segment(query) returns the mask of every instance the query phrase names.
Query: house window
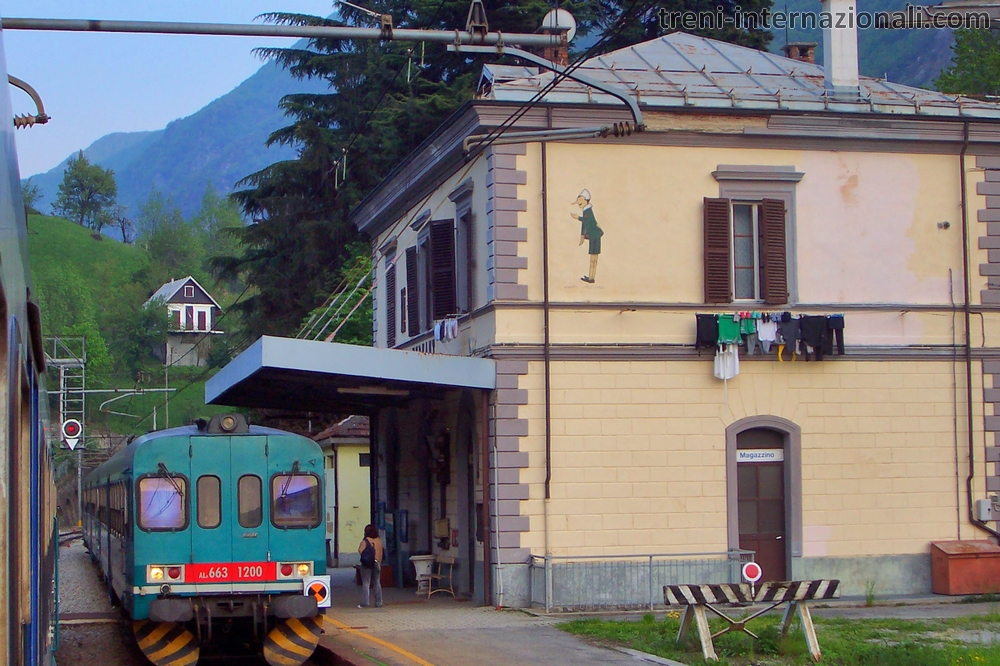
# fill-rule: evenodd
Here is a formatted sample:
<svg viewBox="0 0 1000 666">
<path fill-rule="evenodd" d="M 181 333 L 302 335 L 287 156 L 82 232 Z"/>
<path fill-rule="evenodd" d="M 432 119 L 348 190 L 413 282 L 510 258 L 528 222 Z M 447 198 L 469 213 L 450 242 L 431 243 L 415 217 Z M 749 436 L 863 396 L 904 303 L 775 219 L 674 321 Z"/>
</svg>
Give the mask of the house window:
<svg viewBox="0 0 1000 666">
<path fill-rule="evenodd" d="M 173 310 L 170 312 L 171 318 L 171 330 L 181 330 L 181 312 L 178 308 L 178 310 Z"/>
<path fill-rule="evenodd" d="M 459 312 L 456 300 L 455 220 L 431 220 L 421 233 L 416 245 L 405 249 L 406 286 L 404 303 L 407 311 L 403 328 L 412 338 L 429 329 L 435 321 L 451 316 Z"/>
<path fill-rule="evenodd" d="M 199 310 L 197 313 L 197 330 L 201 331 L 205 331 L 209 330 L 207 323 L 207 312 L 204 310 Z"/>
<path fill-rule="evenodd" d="M 185 306 L 185 324 L 184 328 L 188 330 L 193 330 L 194 326 L 194 308 L 191 306 Z"/>
<path fill-rule="evenodd" d="M 195 289 L 193 285 L 184 285 L 184 298 L 193 298 L 195 294 Z"/>
<path fill-rule="evenodd" d="M 784 200 L 766 199 L 758 201 L 732 201 L 726 198 L 712 199 L 707 197 L 704 202 L 704 274 L 706 303 L 727 303 L 737 301 L 752 301 L 775 305 L 788 303 L 786 235 L 786 212 Z"/>
<path fill-rule="evenodd" d="M 475 277 L 475 253 L 473 216 L 470 209 L 466 209 L 457 217 L 456 234 L 456 290 L 457 312 L 464 313 L 470 312 L 474 309 Z"/>
<path fill-rule="evenodd" d="M 400 332 L 405 333 L 407 332 L 407 316 L 408 312 L 407 289 L 408 288 L 404 287 L 400 290 L 399 309 Z"/>
<path fill-rule="evenodd" d="M 761 253 L 763 245 L 761 235 L 762 227 L 761 223 L 762 205 L 755 203 L 734 203 L 732 205 L 732 251 L 734 300 L 760 300 L 760 288 L 762 283 L 760 271 L 763 264 Z"/>
</svg>

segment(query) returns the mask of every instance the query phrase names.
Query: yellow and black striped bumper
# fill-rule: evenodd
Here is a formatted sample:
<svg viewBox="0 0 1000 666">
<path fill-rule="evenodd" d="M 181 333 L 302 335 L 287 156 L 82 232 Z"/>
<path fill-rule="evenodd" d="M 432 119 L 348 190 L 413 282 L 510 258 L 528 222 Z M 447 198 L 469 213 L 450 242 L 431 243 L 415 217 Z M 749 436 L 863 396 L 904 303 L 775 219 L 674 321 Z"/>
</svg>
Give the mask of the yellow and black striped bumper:
<svg viewBox="0 0 1000 666">
<path fill-rule="evenodd" d="M 308 659 L 313 653 L 318 645 L 323 623 L 323 615 L 319 615 L 308 618 L 291 618 L 281 623 L 269 632 L 264 641 L 264 654 L 265 658 L 271 666 L 298 666 Z"/>
<path fill-rule="evenodd" d="M 157 666 L 192 666 L 199 661 L 200 649 L 194 635 L 181 624 L 170 622 L 157 622 L 146 620 L 133 621 L 134 634 L 140 649 L 150 662 Z"/>
</svg>

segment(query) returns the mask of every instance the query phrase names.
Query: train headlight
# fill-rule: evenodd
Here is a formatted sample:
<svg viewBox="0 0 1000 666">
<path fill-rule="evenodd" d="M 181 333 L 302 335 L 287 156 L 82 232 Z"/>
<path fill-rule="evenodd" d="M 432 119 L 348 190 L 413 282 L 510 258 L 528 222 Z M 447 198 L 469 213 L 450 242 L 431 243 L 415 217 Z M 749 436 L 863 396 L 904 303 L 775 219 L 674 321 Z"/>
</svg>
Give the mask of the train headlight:
<svg viewBox="0 0 1000 666">
<path fill-rule="evenodd" d="M 298 564 L 296 569 L 298 575 L 304 577 L 310 575 L 311 571 L 311 565 L 304 563 Z"/>
<path fill-rule="evenodd" d="M 280 570 L 282 576 L 289 577 L 293 574 L 293 568 L 291 564 L 282 564 Z"/>
<path fill-rule="evenodd" d="M 164 571 L 163 567 L 157 566 L 150 566 L 148 572 L 148 579 L 153 582 L 163 580 L 164 576 Z"/>
<path fill-rule="evenodd" d="M 168 577 L 173 580 L 177 580 L 181 574 L 181 568 L 176 566 L 168 568 L 167 573 Z"/>
</svg>

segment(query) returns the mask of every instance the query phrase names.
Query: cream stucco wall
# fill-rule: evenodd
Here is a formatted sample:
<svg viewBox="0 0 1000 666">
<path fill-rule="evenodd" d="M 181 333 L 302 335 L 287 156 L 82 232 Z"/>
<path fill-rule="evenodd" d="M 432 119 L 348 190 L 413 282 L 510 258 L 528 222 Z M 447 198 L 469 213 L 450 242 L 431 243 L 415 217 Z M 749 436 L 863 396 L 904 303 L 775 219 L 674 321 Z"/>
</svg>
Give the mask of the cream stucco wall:
<svg viewBox="0 0 1000 666">
<path fill-rule="evenodd" d="M 549 143 L 548 166 L 551 298 L 556 301 L 649 301 L 698 303 L 702 301 L 702 221 L 703 197 L 719 197 L 719 185 L 712 175 L 719 165 L 791 166 L 804 174 L 796 189 L 794 260 L 800 266 L 795 277 L 801 303 L 950 303 L 948 269 L 962 268 L 958 159 L 952 155 L 695 147 L 563 144 Z M 529 238 L 531 259 L 525 282 L 532 286 L 531 298 L 540 299 L 540 217 L 540 146 L 534 143 L 520 162 L 530 173 L 523 197 L 529 202 L 524 224 L 534 233 Z M 579 279 L 586 266 L 586 245 L 579 247 L 580 223 L 570 217 L 577 193 L 589 188 L 597 220 L 604 231 L 598 283 L 590 286 Z M 938 229 L 940 221 L 950 221 L 950 230 Z"/>
<path fill-rule="evenodd" d="M 847 557 L 927 553 L 930 540 L 979 537 L 967 521 L 963 485 L 968 470 L 964 431 L 963 376 L 950 362 L 868 362 L 798 363 L 743 362 L 740 375 L 726 383 L 713 378 L 711 357 L 701 361 L 557 361 L 552 363 L 552 497 L 549 508 L 552 555 L 599 555 L 656 552 L 678 553 L 727 549 L 726 426 L 749 416 L 765 415 L 782 417 L 801 426 L 803 557 Z M 539 555 L 546 551 L 544 523 L 544 407 L 542 363 L 534 361 L 518 386 L 528 390 L 529 404 L 520 409 L 529 422 L 529 436 L 521 438 L 521 450 L 529 452 L 530 468 L 521 471 L 521 482 L 530 484 L 530 498 L 522 502 L 521 514 L 531 516 L 531 531 L 522 535 L 521 544 Z M 955 380 L 958 384 L 958 433 L 955 429 Z M 976 422 L 981 429 L 981 406 L 976 406 Z M 981 388 L 981 376 L 975 376 L 975 391 Z M 977 492 L 983 491 L 980 473 Z"/>
<path fill-rule="evenodd" d="M 360 462 L 360 454 L 369 452 L 369 444 L 342 444 L 337 447 L 337 478 L 339 507 L 338 511 L 339 555 L 341 565 L 352 564 L 359 560 L 357 549 L 363 537 L 365 528 L 371 515 L 370 496 L 370 467 L 361 467 Z"/>
</svg>

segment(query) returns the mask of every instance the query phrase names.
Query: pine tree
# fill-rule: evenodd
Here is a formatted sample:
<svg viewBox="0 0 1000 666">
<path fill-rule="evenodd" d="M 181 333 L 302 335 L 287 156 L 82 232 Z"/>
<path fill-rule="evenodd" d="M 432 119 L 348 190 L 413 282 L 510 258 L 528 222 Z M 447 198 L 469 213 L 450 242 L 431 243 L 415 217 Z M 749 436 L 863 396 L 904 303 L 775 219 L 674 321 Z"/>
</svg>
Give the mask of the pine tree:
<svg viewBox="0 0 1000 666">
<path fill-rule="evenodd" d="M 934 84 L 937 89 L 945 93 L 983 96 L 1000 94 L 1000 33 L 995 30 L 961 29 L 954 32 L 953 58 L 951 66 L 942 72 Z"/>
<path fill-rule="evenodd" d="M 256 334 L 293 334 L 310 311 L 320 305 L 335 286 L 341 267 L 352 258 L 350 248 L 365 248 L 346 216 L 399 163 L 474 94 L 484 59 L 448 53 L 444 44 L 313 39 L 305 48 L 263 49 L 260 54 L 277 61 L 296 77 L 327 80 L 331 93 L 288 95 L 281 103 L 292 124 L 272 134 L 268 143 L 296 146 L 298 158 L 273 165 L 245 178 L 234 197 L 251 224 L 235 231 L 243 249 L 239 255 L 213 258 L 214 272 L 223 279 L 242 282 L 253 288 L 239 306 L 248 330 Z M 559 4 L 576 16 L 581 36 L 597 26 L 606 36 L 601 52 L 657 36 L 658 6 L 715 9 L 707 0 L 679 0 L 673 3 L 579 1 Z M 464 28 L 469 8 L 468 0 L 387 0 L 367 4 L 376 11 L 392 14 L 396 27 L 448 29 Z M 519 2 L 485 2 L 490 31 L 533 33 L 552 6 L 547 0 L 523 0 Z M 341 4 L 340 21 L 296 14 L 271 14 L 268 19 L 281 24 L 374 26 L 372 17 Z M 769 34 L 741 31 L 723 31 L 712 36 L 752 45 L 766 45 Z M 746 0 L 747 9 L 770 6 L 771 0 Z"/>
</svg>

